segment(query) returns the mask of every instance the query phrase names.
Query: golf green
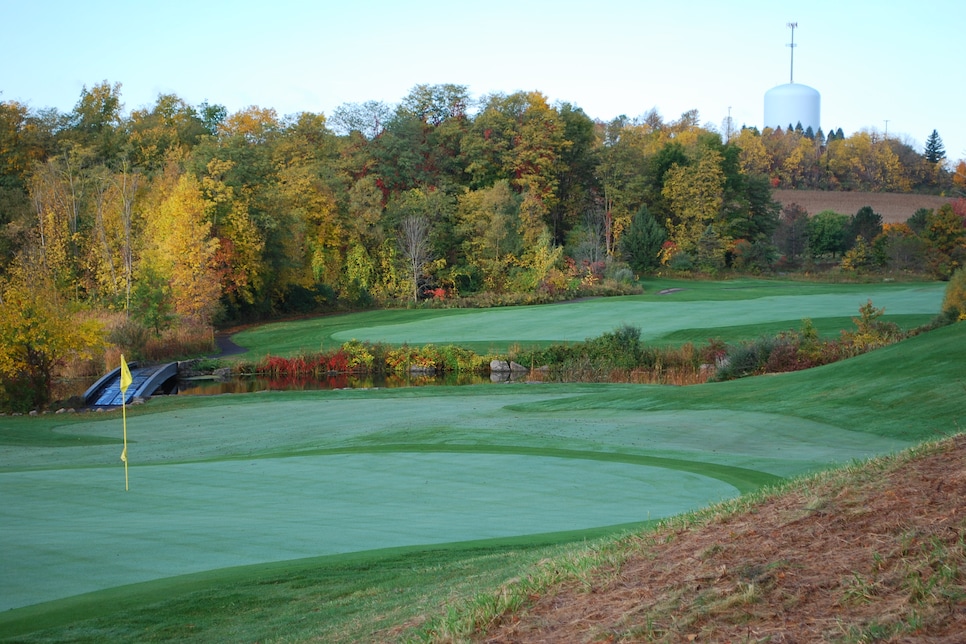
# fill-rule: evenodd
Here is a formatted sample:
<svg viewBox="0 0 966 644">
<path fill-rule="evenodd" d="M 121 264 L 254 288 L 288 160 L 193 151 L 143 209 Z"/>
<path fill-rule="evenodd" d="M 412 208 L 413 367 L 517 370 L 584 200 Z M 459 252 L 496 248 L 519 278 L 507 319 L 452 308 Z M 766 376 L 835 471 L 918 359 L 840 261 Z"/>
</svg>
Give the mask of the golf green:
<svg viewBox="0 0 966 644">
<path fill-rule="evenodd" d="M 704 475 L 632 464 L 507 454 L 380 453 L 298 457 L 131 468 L 132 488 L 125 494 L 118 467 L 9 473 L 3 476 L 2 538 L 5 581 L 0 610 L 115 586 L 217 568 L 381 548 L 581 529 L 660 518 L 738 494 L 735 487 Z"/>
</svg>

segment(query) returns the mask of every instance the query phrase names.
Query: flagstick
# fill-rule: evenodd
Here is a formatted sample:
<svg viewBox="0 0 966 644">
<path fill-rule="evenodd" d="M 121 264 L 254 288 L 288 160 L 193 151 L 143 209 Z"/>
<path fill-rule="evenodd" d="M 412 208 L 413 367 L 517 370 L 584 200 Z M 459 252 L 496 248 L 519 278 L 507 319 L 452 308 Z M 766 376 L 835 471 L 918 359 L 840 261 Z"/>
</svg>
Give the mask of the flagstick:
<svg viewBox="0 0 966 644">
<path fill-rule="evenodd" d="M 128 469 L 127 448 L 126 425 L 126 410 L 125 397 L 122 393 L 122 407 L 123 429 L 123 445 L 122 460 L 124 461 L 125 479 L 125 490 L 129 491 L 128 478 Z"/>
<path fill-rule="evenodd" d="M 122 353 L 120 359 L 121 364 L 120 371 L 119 387 L 121 392 L 123 425 L 123 441 L 124 447 L 121 455 L 121 459 L 124 463 L 125 473 L 125 490 L 129 491 L 128 480 L 127 438 L 126 433 L 126 392 L 128 388 L 132 383 L 132 378 L 127 364 Z"/>
</svg>

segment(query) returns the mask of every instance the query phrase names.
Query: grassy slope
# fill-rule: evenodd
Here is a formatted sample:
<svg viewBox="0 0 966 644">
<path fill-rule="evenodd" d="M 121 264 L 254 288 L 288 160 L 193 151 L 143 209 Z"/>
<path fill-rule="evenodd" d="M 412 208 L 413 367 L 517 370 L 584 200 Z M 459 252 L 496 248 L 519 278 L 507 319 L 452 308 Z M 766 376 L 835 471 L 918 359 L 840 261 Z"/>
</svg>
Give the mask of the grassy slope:
<svg viewBox="0 0 966 644">
<path fill-rule="evenodd" d="M 422 615 L 451 596 L 462 596 L 490 588 L 546 555 L 560 555 L 564 546 L 547 546 L 552 536 L 504 544 L 457 545 L 428 557 L 417 550 L 262 566 L 156 582 L 103 595 L 84 596 L 0 615 L 0 637 L 48 626 L 54 630 L 38 636 L 63 641 L 234 640 L 240 638 L 268 641 L 317 638 L 327 641 L 371 639 L 376 630 Z M 962 401 L 966 392 L 966 327 L 961 323 L 855 359 L 807 372 L 688 388 L 584 386 L 566 388 L 567 396 L 522 403 L 519 411 L 559 418 L 579 412 L 728 409 L 791 415 L 871 434 L 917 441 L 960 431 L 964 422 Z M 17 427 L 52 428 L 55 423 L 83 423 L 77 419 L 40 418 L 3 423 L 5 436 L 25 440 Z M 210 408 L 215 402 L 175 402 L 136 412 L 148 418 L 160 410 Z M 128 605 L 114 603 L 119 596 L 126 596 Z M 418 391 L 391 395 L 420 397 Z M 510 387 L 505 393 L 510 403 L 515 393 Z M 93 617 L 78 623 L 78 615 Z M 465 399 L 450 393 L 454 402 Z"/>
<path fill-rule="evenodd" d="M 622 388 L 578 400 L 548 401 L 539 404 L 545 410 L 580 407 L 584 408 L 657 410 L 662 409 L 736 409 L 774 413 L 798 417 L 867 433 L 913 441 L 928 440 L 966 429 L 963 400 L 966 396 L 966 326 L 959 324 L 925 334 L 853 359 L 810 370 L 686 388 L 665 388 L 640 396 L 630 396 Z"/>
</svg>

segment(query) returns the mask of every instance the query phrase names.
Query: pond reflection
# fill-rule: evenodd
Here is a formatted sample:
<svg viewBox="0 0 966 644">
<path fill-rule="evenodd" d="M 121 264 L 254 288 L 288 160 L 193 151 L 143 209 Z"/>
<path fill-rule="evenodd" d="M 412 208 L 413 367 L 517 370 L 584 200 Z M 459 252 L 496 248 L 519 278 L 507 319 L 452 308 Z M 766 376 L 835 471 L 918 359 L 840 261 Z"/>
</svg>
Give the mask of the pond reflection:
<svg viewBox="0 0 966 644">
<path fill-rule="evenodd" d="M 293 377 L 270 378 L 262 376 L 239 376 L 224 380 L 202 378 L 179 381 L 177 393 L 181 395 L 195 395 L 202 396 L 228 394 L 251 393 L 263 391 L 286 391 L 352 389 L 393 388 L 429 386 L 456 386 L 498 383 L 507 381 L 524 382 L 529 374 L 496 374 L 491 375 L 465 374 L 426 375 L 422 374 L 352 374 L 338 373 L 317 378 Z"/>
</svg>

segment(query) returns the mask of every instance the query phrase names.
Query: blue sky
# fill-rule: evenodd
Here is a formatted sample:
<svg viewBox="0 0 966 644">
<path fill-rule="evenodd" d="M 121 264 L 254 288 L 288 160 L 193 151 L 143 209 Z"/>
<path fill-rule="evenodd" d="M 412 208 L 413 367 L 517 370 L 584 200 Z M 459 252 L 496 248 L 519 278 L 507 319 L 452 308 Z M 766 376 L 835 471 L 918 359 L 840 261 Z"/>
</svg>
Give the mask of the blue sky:
<svg viewBox="0 0 966 644">
<path fill-rule="evenodd" d="M 668 121 L 691 109 L 699 110 L 702 122 L 720 127 L 729 110 L 737 125 L 762 125 L 764 92 L 789 79 L 789 21 L 796 21 L 795 79 L 822 92 L 822 128 L 842 128 L 846 134 L 865 129 L 900 137 L 920 150 L 931 130 L 938 130 L 951 160 L 966 158 L 966 84 L 963 76 L 962 27 L 966 22 L 966 4 L 960 0 L 810 0 L 652 1 L 489 0 L 473 3 L 418 3 L 407 0 L 296 1 L 154 0 L 0 0 L 0 99 L 70 111 L 84 88 L 105 81 L 121 83 L 126 111 L 152 105 L 159 93 L 174 93 L 193 105 L 208 100 L 233 112 L 251 105 L 274 109 L 281 115 L 304 111 L 328 114 L 343 103 L 377 100 L 396 104 L 416 84 L 452 83 L 466 85 L 474 98 L 494 92 L 540 91 L 551 101 L 571 102 L 596 119 L 609 120 L 618 115 L 639 116 L 654 107 Z"/>
</svg>

